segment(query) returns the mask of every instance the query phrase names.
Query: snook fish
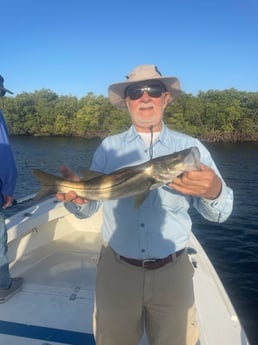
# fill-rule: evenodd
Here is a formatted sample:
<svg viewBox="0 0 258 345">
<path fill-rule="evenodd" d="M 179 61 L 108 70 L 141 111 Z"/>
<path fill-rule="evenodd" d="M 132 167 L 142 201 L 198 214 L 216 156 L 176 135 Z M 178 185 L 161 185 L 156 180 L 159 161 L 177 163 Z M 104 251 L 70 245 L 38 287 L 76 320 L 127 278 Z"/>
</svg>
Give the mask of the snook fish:
<svg viewBox="0 0 258 345">
<path fill-rule="evenodd" d="M 186 171 L 200 170 L 200 154 L 197 147 L 192 147 L 187 149 L 167 155 L 158 157 L 144 163 L 138 165 L 123 168 L 109 174 L 105 174 L 88 170 L 84 175 L 80 181 L 70 181 L 60 177 L 35 169 L 33 171 L 34 176 L 42 183 L 42 189 L 36 194 L 35 199 L 38 200 L 47 195 L 54 194 L 58 192 L 65 193 L 71 191 L 75 191 L 78 196 L 92 200 L 105 200 L 118 199 L 130 196 L 135 196 L 134 205 L 136 208 L 140 206 L 147 196 L 150 191 L 163 185 L 169 183 L 176 177 Z"/>
</svg>

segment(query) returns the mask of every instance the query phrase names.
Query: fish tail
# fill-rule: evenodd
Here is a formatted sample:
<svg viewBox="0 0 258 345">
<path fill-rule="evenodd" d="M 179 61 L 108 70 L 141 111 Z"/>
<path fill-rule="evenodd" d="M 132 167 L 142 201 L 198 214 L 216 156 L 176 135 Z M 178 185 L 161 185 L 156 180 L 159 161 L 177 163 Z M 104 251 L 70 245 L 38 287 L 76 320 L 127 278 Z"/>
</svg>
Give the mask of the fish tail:
<svg viewBox="0 0 258 345">
<path fill-rule="evenodd" d="M 42 185 L 42 187 L 35 196 L 34 199 L 35 200 L 37 201 L 48 195 L 54 194 L 57 193 L 57 183 L 56 183 L 58 178 L 55 176 L 37 169 L 33 169 L 33 175 L 39 180 Z"/>
</svg>

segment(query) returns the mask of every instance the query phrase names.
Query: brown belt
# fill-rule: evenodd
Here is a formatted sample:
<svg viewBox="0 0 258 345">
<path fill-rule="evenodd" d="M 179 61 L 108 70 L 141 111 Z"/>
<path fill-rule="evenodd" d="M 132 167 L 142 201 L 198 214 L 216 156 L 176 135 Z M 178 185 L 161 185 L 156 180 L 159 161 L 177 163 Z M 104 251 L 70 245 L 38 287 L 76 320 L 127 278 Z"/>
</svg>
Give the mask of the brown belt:
<svg viewBox="0 0 258 345">
<path fill-rule="evenodd" d="M 172 262 L 178 257 L 185 251 L 185 248 L 182 249 L 164 258 L 160 259 L 149 259 L 141 260 L 129 258 L 122 256 L 120 256 L 120 259 L 132 265 L 144 268 L 145 269 L 150 270 L 160 268 L 167 264 Z"/>
</svg>

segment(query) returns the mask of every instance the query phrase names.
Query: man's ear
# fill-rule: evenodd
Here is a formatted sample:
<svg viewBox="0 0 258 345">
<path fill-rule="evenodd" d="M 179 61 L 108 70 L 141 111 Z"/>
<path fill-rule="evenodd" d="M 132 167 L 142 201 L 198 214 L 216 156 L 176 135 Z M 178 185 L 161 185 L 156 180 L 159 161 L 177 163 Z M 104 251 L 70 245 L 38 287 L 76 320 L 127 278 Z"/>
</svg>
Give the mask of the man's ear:
<svg viewBox="0 0 258 345">
<path fill-rule="evenodd" d="M 166 92 L 164 99 L 164 108 L 168 106 L 168 105 L 172 100 L 173 98 L 170 92 Z"/>
</svg>

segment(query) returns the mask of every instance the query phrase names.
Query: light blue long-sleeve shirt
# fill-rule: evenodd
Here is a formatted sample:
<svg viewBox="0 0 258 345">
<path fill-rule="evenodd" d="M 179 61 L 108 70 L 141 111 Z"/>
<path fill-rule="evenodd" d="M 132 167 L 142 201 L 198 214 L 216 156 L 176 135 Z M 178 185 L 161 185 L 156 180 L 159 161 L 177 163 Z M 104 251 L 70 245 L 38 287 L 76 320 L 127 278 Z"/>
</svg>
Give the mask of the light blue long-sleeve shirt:
<svg viewBox="0 0 258 345">
<path fill-rule="evenodd" d="M 202 216 L 211 221 L 222 222 L 226 220 L 232 212 L 233 200 L 233 192 L 222 179 L 222 191 L 216 200 L 209 200 L 183 195 L 166 186 L 161 187 L 150 192 L 147 198 L 139 208 L 134 208 L 133 197 L 103 202 L 103 222 L 102 229 L 103 239 L 120 255 L 137 259 L 162 258 L 185 247 L 189 239 L 192 223 L 188 211 L 192 204 Z M 104 139 L 94 154 L 91 169 L 100 172 L 109 173 L 126 166 L 133 166 L 150 160 L 149 151 L 141 137 L 132 126 L 128 131 Z M 187 135 L 168 129 L 164 124 L 159 136 L 155 141 L 153 147 L 153 158 L 185 149 L 195 145 L 199 148 L 201 156 L 201 162 L 210 167 L 221 177 L 217 168 L 208 151 L 200 141 Z M 91 201 L 91 203 L 80 206 L 70 203 L 66 204 L 67 209 L 78 217 L 83 218 L 91 216 L 100 206 L 101 202 Z"/>
</svg>

